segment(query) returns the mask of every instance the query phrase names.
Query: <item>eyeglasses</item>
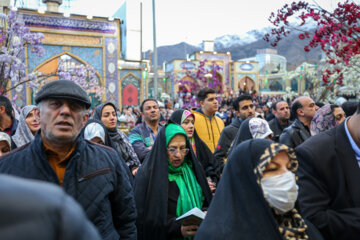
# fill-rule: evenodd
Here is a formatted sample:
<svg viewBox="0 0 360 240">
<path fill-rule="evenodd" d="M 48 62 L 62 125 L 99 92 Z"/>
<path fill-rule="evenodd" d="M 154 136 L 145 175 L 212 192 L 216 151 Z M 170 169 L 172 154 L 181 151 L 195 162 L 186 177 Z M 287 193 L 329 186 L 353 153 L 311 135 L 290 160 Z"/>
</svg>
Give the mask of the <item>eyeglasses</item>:
<svg viewBox="0 0 360 240">
<path fill-rule="evenodd" d="M 175 155 L 179 152 L 177 151 L 180 151 L 180 154 L 184 156 L 185 155 L 189 152 L 189 148 L 184 148 L 180 149 L 174 148 L 167 148 L 167 150 L 168 150 L 170 154 Z"/>
</svg>

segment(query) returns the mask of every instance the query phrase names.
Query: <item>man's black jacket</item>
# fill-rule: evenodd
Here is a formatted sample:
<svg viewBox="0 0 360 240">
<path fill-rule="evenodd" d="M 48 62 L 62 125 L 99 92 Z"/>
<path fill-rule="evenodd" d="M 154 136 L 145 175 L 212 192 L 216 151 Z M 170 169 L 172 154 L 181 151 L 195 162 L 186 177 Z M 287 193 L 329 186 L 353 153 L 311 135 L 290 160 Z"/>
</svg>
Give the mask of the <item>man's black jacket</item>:
<svg viewBox="0 0 360 240">
<path fill-rule="evenodd" d="M 62 188 L 70 195 L 76 199 L 82 206 L 88 218 L 97 228 L 103 239 L 112 240 L 119 239 L 136 239 L 137 232 L 135 224 L 136 214 L 134 197 L 132 188 L 124 166 L 120 163 L 121 159 L 115 150 L 86 141 L 82 138 L 78 136 L 75 149 L 68 159 Z M 35 137 L 34 141 L 4 156 L 0 160 L 0 173 L 4 173 L 18 176 L 26 178 L 35 179 L 54 183 L 59 185 L 58 177 L 50 165 L 46 157 L 43 145 L 42 140 L 38 133 Z"/>
<path fill-rule="evenodd" d="M 279 140 L 280 136 L 285 128 L 289 126 L 292 123 L 289 119 L 288 124 L 284 125 L 280 125 L 280 124 L 279 120 L 275 117 L 273 119 L 269 121 L 269 126 L 270 128 L 273 132 L 273 138 L 272 138 L 275 142 L 279 142 Z"/>
<path fill-rule="evenodd" d="M 235 138 L 239 128 L 241 124 L 241 120 L 240 119 L 236 117 L 229 126 L 225 127 L 221 133 L 217 146 L 214 153 L 214 158 L 215 162 L 220 166 L 221 173 L 224 166 L 224 161 L 227 157 L 230 147 Z"/>
<path fill-rule="evenodd" d="M 288 146 L 289 147 L 294 148 L 302 143 L 306 140 L 311 137 L 310 131 L 297 119 L 295 119 L 295 120 L 288 128 L 284 129 L 283 133 L 281 134 L 279 142 L 284 144 Z"/>
</svg>

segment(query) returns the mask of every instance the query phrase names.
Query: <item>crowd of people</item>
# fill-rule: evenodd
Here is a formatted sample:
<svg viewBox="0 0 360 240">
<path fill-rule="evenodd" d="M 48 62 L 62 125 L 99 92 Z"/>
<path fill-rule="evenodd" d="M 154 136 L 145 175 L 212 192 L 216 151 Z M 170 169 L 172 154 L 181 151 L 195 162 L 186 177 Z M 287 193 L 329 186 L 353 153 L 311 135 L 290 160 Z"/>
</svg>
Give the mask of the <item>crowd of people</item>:
<svg viewBox="0 0 360 240">
<path fill-rule="evenodd" d="M 12 105 L 6 97 L 0 95 L 0 177 L 2 181 L 0 207 L 3 218 L 0 222 L 0 239 L 205 239 L 357 239 L 360 232 L 360 191 L 357 184 L 360 180 L 360 103 L 351 101 L 338 105 L 331 103 L 319 103 L 307 96 L 301 96 L 294 99 L 286 99 L 242 93 L 236 97 L 219 100 L 215 89 L 203 88 L 197 93 L 198 108 L 187 108 L 177 102 L 160 102 L 155 99 L 145 99 L 138 108 L 125 107 L 121 112 L 112 102 L 103 103 L 90 111 L 91 103 L 85 91 L 73 81 L 59 80 L 44 85 L 35 97 L 36 105 L 24 106 L 16 120 Z M 195 208 L 205 211 L 206 215 L 202 223 L 180 223 L 176 219 Z M 127 136 L 119 128 L 119 120 L 126 122 L 131 129 Z"/>
</svg>

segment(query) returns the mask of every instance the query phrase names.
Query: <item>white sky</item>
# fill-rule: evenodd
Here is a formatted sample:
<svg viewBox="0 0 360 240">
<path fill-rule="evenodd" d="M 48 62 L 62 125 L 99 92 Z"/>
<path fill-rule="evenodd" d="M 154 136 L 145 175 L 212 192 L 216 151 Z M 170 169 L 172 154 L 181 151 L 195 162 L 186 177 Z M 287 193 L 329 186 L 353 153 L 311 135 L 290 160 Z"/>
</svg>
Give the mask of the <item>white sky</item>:
<svg viewBox="0 0 360 240">
<path fill-rule="evenodd" d="M 290 3 L 295 0 L 251 0 L 247 1 L 239 0 L 155 0 L 156 8 L 156 20 L 157 42 L 158 46 L 175 44 L 185 41 L 192 44 L 198 44 L 205 40 L 212 40 L 217 37 L 227 34 L 240 34 L 255 29 L 260 29 L 270 25 L 267 19 L 272 12 L 280 8 L 286 3 Z M 87 15 L 100 16 L 110 16 L 122 5 L 122 0 L 103 0 L 99 1 L 91 0 L 76 0 L 73 5 L 71 12 Z M 142 0 L 143 4 L 143 50 L 153 49 L 152 26 L 152 0 Z M 336 7 L 337 0 L 316 0 L 317 3 L 326 8 Z M 315 3 L 313 0 L 309 0 L 310 3 Z"/>
</svg>

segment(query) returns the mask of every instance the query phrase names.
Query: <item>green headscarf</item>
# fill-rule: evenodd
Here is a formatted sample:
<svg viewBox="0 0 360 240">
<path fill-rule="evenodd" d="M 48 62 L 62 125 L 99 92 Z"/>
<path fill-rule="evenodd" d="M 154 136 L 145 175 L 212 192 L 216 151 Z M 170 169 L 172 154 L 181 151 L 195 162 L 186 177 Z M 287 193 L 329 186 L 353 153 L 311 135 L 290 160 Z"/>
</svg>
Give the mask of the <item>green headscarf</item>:
<svg viewBox="0 0 360 240">
<path fill-rule="evenodd" d="M 204 198 L 201 187 L 198 183 L 192 168 L 192 163 L 185 155 L 185 159 L 181 166 L 175 167 L 169 162 L 168 169 L 169 173 L 168 177 L 169 181 L 175 181 L 178 187 L 180 192 L 179 197 L 177 203 L 177 208 L 176 215 L 180 216 L 195 207 L 201 209 L 204 201 Z M 188 146 L 188 141 L 187 136 L 185 130 L 181 126 L 174 124 L 168 124 L 165 129 L 166 145 L 167 146 L 173 137 L 178 134 L 185 135 L 186 140 Z"/>
</svg>

